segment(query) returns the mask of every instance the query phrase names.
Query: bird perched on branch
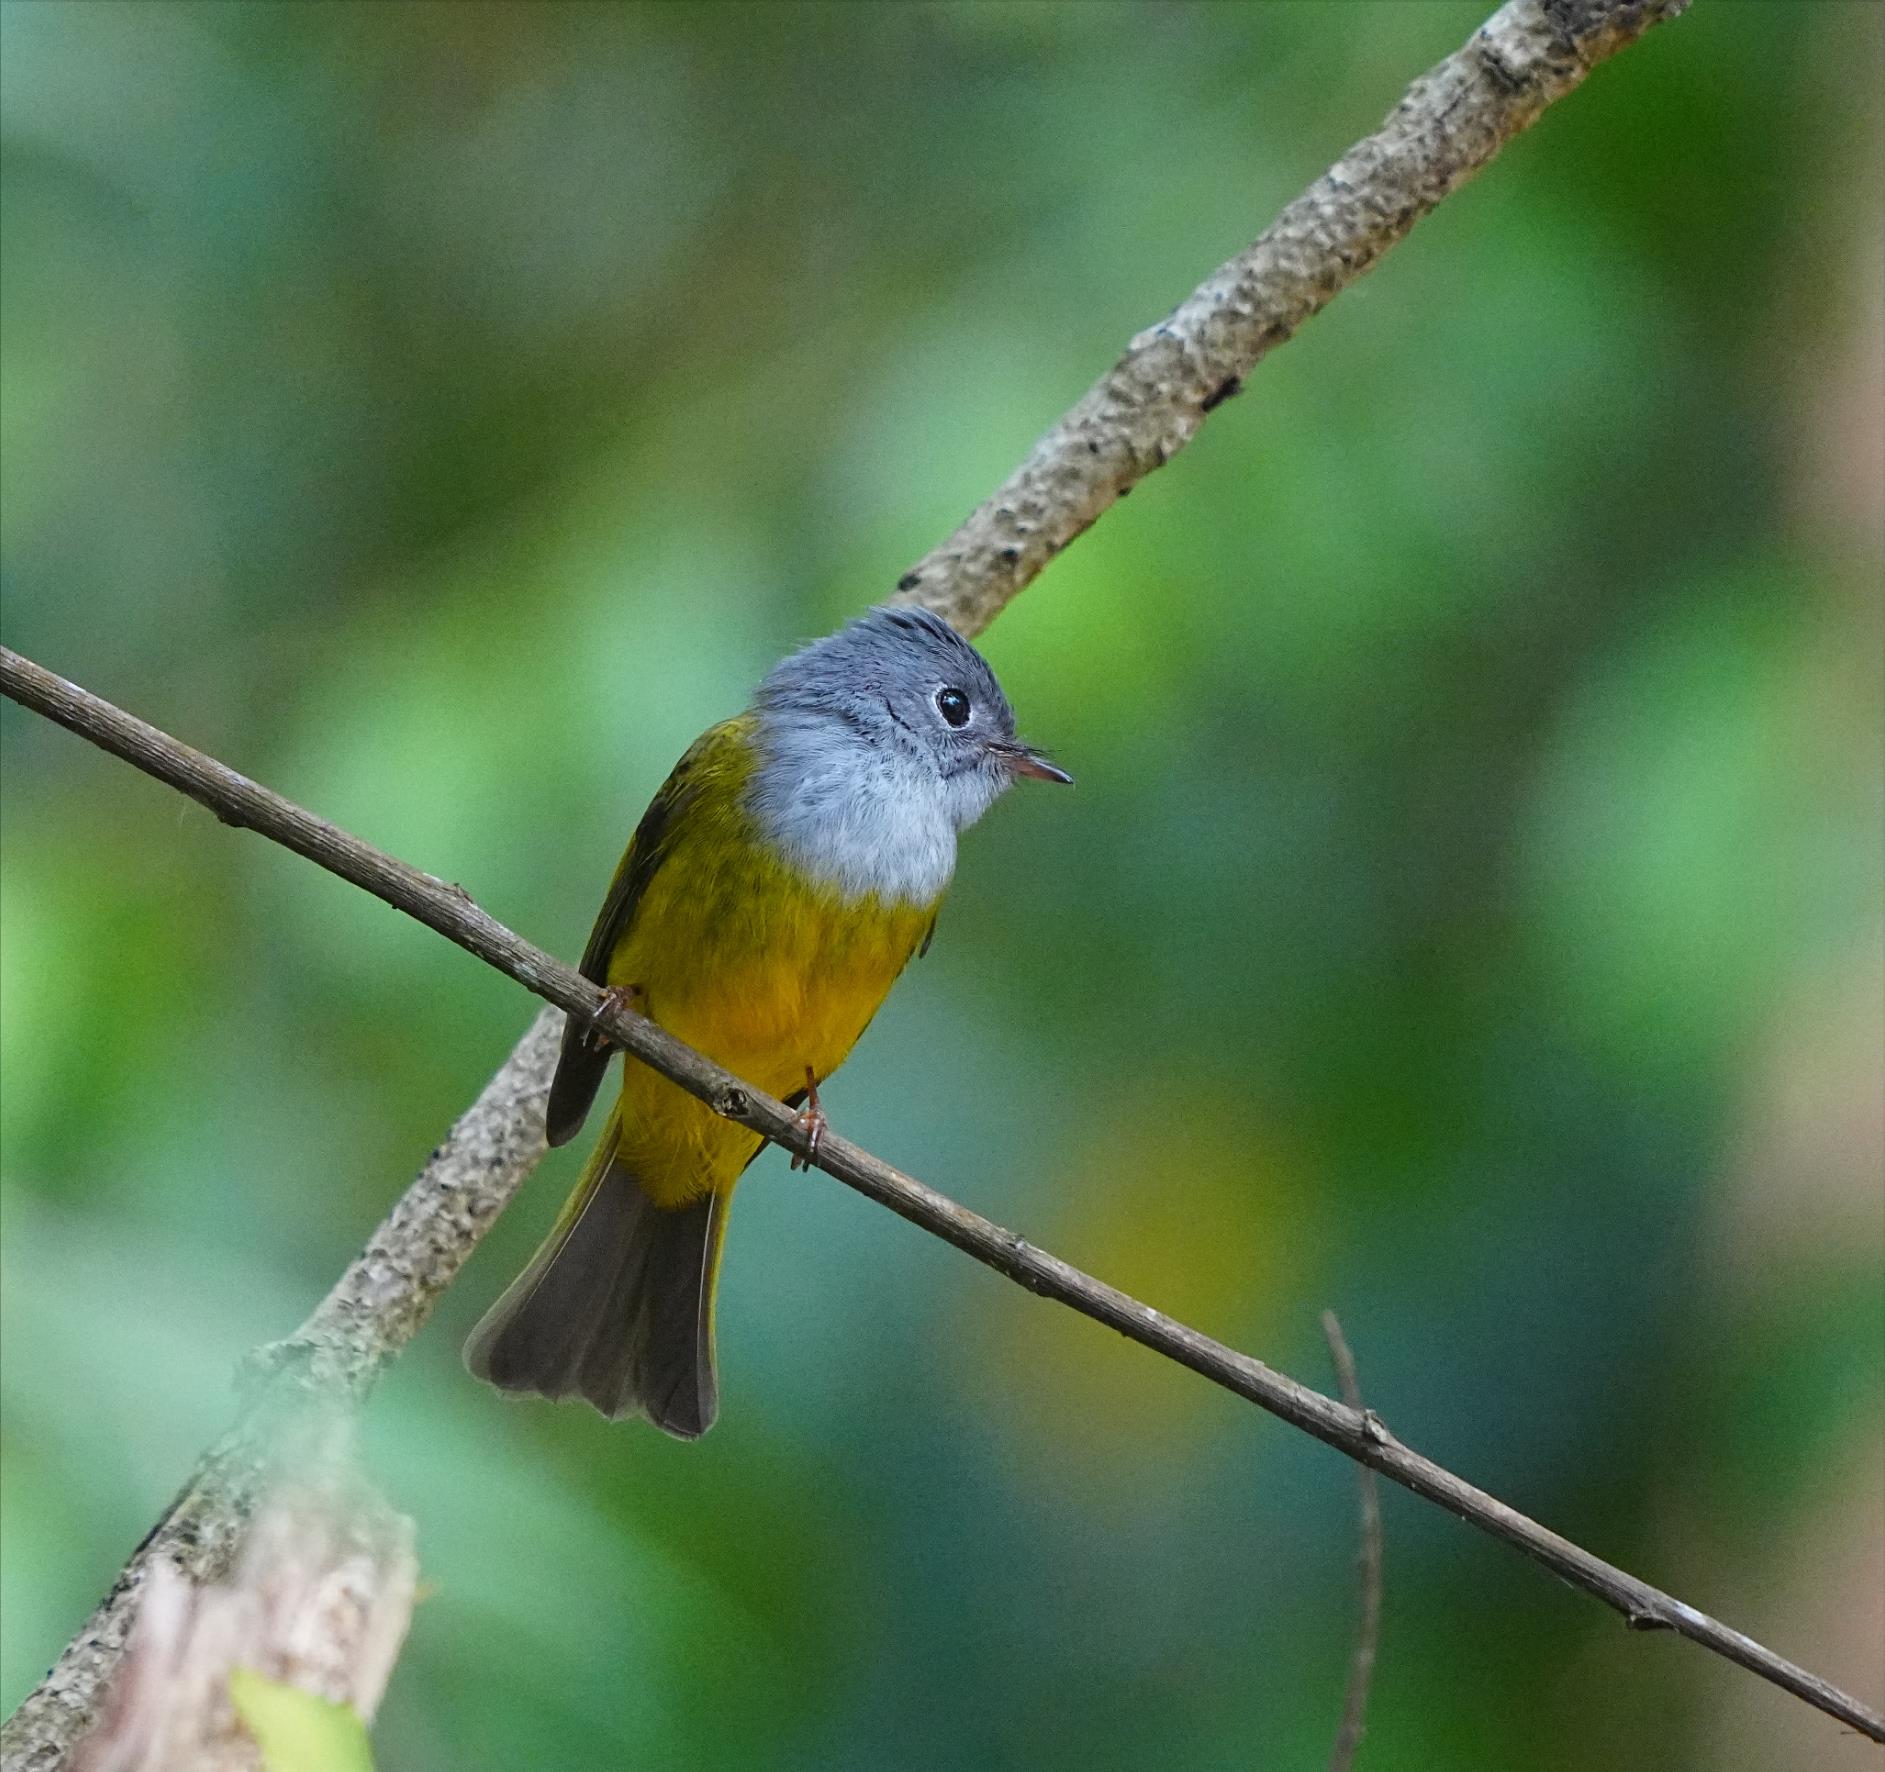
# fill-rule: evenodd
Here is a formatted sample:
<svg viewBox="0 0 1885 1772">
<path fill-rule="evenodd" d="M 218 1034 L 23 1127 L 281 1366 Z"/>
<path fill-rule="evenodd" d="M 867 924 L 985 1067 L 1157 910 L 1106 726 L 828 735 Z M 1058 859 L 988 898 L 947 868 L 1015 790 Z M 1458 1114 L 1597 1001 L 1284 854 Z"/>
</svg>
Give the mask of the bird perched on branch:
<svg viewBox="0 0 1885 1772">
<path fill-rule="evenodd" d="M 814 1148 L 825 1124 L 816 1089 L 847 1056 L 913 953 L 926 946 L 955 864 L 957 839 L 1018 776 L 1065 783 L 1072 778 L 1016 737 L 1012 710 L 984 659 L 944 621 L 921 609 L 884 606 L 784 659 L 763 681 L 748 712 L 710 728 L 686 753 L 647 809 L 623 857 L 582 958 L 582 973 L 752 1084 L 797 1106 Z M 472 1334 L 465 1353 L 471 1371 L 505 1391 L 586 1399 L 611 1419 L 640 1414 L 675 1437 L 696 1438 L 715 1420 L 714 1289 L 733 1186 L 765 1143 L 631 1057 L 599 1144 L 545 1244 Z M 546 1113 L 549 1143 L 566 1143 L 581 1127 L 610 1062 L 609 1046 L 575 1019 L 567 1026 Z"/>
</svg>

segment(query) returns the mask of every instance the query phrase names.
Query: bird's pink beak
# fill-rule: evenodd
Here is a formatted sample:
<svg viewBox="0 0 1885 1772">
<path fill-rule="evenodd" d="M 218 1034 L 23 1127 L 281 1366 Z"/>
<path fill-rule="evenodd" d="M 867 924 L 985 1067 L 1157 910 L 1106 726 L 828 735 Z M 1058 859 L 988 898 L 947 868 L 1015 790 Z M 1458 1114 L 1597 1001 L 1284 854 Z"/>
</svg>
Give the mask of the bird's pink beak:
<svg viewBox="0 0 1885 1772">
<path fill-rule="evenodd" d="M 1049 760 L 1046 756 L 1031 747 L 1017 743 L 997 743 L 990 747 L 1015 776 L 1069 785 L 1073 784 L 1072 776 Z"/>
</svg>

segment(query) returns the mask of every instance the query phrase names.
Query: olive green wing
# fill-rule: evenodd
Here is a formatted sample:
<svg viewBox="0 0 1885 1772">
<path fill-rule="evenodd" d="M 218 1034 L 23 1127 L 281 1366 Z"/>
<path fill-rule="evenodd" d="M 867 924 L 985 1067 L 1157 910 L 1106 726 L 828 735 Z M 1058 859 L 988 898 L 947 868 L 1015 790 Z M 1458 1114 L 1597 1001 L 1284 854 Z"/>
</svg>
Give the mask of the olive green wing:
<svg viewBox="0 0 1885 1772">
<path fill-rule="evenodd" d="M 679 761 L 645 811 L 621 859 L 582 956 L 579 971 L 596 984 L 606 985 L 612 956 L 629 935 L 646 889 L 671 851 L 686 811 L 699 788 L 703 762 L 724 744 L 744 737 L 746 721 L 726 721 L 706 732 Z M 608 1068 L 612 1051 L 606 1041 L 592 1035 L 582 1018 L 571 1017 L 566 1024 L 546 1110 L 546 1137 L 552 1147 L 566 1143 L 580 1129 Z"/>
</svg>

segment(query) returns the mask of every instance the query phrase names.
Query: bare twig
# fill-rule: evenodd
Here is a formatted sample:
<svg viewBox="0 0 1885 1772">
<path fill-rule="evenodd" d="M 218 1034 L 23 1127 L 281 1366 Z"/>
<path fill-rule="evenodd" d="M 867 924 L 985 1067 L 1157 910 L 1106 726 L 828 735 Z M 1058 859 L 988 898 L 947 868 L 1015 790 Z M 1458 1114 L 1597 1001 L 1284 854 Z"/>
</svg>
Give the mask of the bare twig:
<svg viewBox="0 0 1885 1772">
<path fill-rule="evenodd" d="M 1360 1611 L 1356 1640 L 1346 1687 L 1342 1718 L 1329 1761 L 1330 1772 L 1348 1772 L 1365 1731 L 1367 1706 L 1379 1641 L 1383 1585 L 1383 1537 L 1377 1474 L 1364 1464 L 1357 1470 L 1360 1504 Z M 1322 1324 L 1344 1403 L 1368 1422 L 1352 1355 L 1334 1310 L 1323 1311 Z"/>
<path fill-rule="evenodd" d="M 227 822 L 253 828 L 424 922 L 567 1012 L 591 1018 L 600 1032 L 726 1117 L 770 1139 L 1030 1290 L 1057 1300 L 1243 1397 L 1507 1543 L 1620 1612 L 1636 1628 L 1667 1628 L 1693 1640 L 1872 1737 L 1885 1742 L 1885 1716 L 1744 1635 L 1591 1554 L 1403 1445 L 1373 1414 L 1337 1402 L 1190 1328 L 1058 1259 L 829 1131 L 813 1147 L 800 1116 L 604 995 L 596 986 L 504 927 L 457 889 L 402 863 L 12 651 L 0 647 L 0 690 L 196 799 Z"/>
<path fill-rule="evenodd" d="M 954 533 L 901 577 L 897 591 L 945 616 L 964 633 L 978 634 L 1056 555 L 1148 474 L 1170 461 L 1265 356 L 1372 266 L 1440 202 L 1605 60 L 1687 7 L 1690 0 L 1510 0 L 1467 43 L 1411 86 L 1377 133 L 1358 143 L 1282 213 L 1248 249 L 1218 269 L 1166 318 L 1133 338 L 1124 356 L 1033 447 L 1021 465 Z"/>
</svg>

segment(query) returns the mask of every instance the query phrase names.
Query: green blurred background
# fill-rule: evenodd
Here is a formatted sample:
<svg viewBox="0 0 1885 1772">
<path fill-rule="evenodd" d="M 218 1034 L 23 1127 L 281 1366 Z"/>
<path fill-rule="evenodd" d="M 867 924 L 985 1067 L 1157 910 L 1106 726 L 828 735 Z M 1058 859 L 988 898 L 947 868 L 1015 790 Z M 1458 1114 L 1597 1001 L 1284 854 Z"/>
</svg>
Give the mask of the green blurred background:
<svg viewBox="0 0 1885 1772">
<path fill-rule="evenodd" d="M 1370 1399 L 1408 1441 L 1585 1543 L 1872 1698 L 1885 1694 L 1885 918 L 1881 912 L 1885 17 L 1872 5 L 1703 2 L 1597 75 L 1261 371 L 1188 452 L 1055 565 L 985 640 L 1030 733 L 1077 772 L 1077 792 L 1016 794 L 970 839 L 941 931 L 828 1097 L 840 1129 L 1044 1245 L 1314 1383 L 1330 1383 L 1317 1314 L 1340 1310 Z M 6 641 L 474 894 L 528 937 L 573 958 L 631 823 L 675 756 L 785 649 L 881 596 L 1111 360 L 1472 30 L 1483 8 L 1454 4 L 767 6 L 9 4 L 4 16 L 4 607 Z M 769 1155 L 743 1189 L 722 1292 L 723 1424 L 694 1448 L 572 1409 L 505 1404 L 463 1376 L 457 1343 L 545 1228 L 583 1153 L 547 1162 L 371 1407 L 373 1469 L 417 1523 L 428 1589 L 376 1731 L 384 1767 L 1292 1767 L 1320 1764 L 1336 1719 L 1355 1612 L 1353 1471 L 1308 1440 Z M 4 1703 L 28 1689 L 229 1413 L 235 1361 L 300 1319 L 532 1014 L 519 989 L 407 920 L 9 706 L 4 711 Z M 1500 1546 L 1392 1491 L 1384 1641 L 1364 1768 L 1873 1765 L 1856 1738 L 1716 1659 L 1621 1625 Z"/>
</svg>

